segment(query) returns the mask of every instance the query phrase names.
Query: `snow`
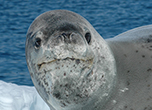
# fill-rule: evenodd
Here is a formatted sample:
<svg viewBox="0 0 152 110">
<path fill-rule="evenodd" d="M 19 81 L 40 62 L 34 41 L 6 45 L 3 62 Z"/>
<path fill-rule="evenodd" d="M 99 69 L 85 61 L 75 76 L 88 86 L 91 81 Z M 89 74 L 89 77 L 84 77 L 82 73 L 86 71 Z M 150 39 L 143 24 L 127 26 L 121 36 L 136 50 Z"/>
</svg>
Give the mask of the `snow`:
<svg viewBox="0 0 152 110">
<path fill-rule="evenodd" d="M 3 82 L 5 81 L 0 81 L 0 110 L 50 110 L 46 103 L 43 100 L 39 95 L 36 90 L 35 87 L 25 86 L 20 86 L 15 84 L 9 83 Z"/>
</svg>

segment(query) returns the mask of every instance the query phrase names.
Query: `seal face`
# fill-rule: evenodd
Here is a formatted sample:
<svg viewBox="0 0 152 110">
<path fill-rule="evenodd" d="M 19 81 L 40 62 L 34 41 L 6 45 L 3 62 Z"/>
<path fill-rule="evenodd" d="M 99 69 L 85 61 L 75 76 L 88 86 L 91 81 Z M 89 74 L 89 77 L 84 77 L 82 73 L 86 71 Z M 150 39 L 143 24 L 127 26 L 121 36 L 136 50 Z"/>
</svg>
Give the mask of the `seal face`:
<svg viewBox="0 0 152 110">
<path fill-rule="evenodd" d="M 86 109 L 90 110 L 94 109 L 96 110 L 100 108 L 108 97 L 113 87 L 115 80 L 116 67 L 115 66 L 115 61 L 106 43 L 88 22 L 81 16 L 69 11 L 63 10 L 57 10 L 53 11 L 49 11 L 37 17 L 31 25 L 27 33 L 26 46 L 26 56 L 28 68 L 33 82 L 37 90 L 41 96 L 51 108 L 58 110 L 73 110 Z M 101 93 L 101 96 L 96 95 Z"/>
</svg>

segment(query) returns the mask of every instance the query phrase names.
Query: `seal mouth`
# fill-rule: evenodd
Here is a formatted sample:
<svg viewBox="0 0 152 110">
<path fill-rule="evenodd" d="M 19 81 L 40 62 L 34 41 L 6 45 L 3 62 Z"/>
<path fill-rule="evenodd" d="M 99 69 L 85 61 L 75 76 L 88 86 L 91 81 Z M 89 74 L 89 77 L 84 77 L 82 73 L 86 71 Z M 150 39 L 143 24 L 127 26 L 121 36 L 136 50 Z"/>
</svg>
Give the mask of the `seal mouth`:
<svg viewBox="0 0 152 110">
<path fill-rule="evenodd" d="M 74 58 L 66 57 L 68 58 L 60 59 L 55 59 L 47 62 L 43 62 L 38 64 L 37 65 L 38 70 L 41 70 L 43 66 L 43 65 L 47 65 L 58 61 L 61 62 L 59 61 L 64 61 L 68 60 L 75 61 L 76 64 L 79 64 L 81 62 L 85 62 L 90 65 L 90 68 L 93 64 L 93 58 L 87 59 L 82 59 Z"/>
</svg>

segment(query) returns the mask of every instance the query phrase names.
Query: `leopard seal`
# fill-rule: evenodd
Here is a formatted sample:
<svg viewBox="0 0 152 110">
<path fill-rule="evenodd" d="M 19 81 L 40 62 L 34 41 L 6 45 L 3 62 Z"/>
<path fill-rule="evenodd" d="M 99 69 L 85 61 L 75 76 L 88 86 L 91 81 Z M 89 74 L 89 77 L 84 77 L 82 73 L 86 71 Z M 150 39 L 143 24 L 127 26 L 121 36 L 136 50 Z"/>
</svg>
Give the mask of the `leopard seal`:
<svg viewBox="0 0 152 110">
<path fill-rule="evenodd" d="M 148 109 L 152 108 L 152 61 L 152 25 L 142 27 L 131 30 L 121 34 L 113 38 L 104 40 L 86 19 L 79 15 L 73 12 L 65 10 L 52 10 L 54 11 L 49 11 L 42 14 L 35 19 L 29 28 L 27 33 L 26 42 L 26 59 L 29 71 L 33 82 L 38 92 L 45 102 L 47 103 L 51 110 L 125 110 L 139 110 Z"/>
</svg>

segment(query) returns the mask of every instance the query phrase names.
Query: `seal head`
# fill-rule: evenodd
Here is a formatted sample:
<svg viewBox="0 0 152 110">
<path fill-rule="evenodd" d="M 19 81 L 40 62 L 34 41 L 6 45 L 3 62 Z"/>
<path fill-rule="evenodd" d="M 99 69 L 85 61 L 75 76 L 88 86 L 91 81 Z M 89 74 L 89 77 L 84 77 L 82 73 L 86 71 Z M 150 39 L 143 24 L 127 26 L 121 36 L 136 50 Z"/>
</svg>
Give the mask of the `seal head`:
<svg viewBox="0 0 152 110">
<path fill-rule="evenodd" d="M 50 109 L 61 110 L 85 110 L 83 109 L 93 110 L 91 109 L 97 110 L 101 108 L 109 97 L 113 88 L 115 80 L 116 69 L 115 65 L 115 61 L 109 48 L 106 43 L 90 24 L 86 19 L 75 13 L 69 11 L 63 10 L 53 10 L 45 13 L 36 18 L 29 28 L 27 33 L 26 46 L 26 56 L 28 68 L 33 82 L 37 90 L 46 103 L 49 105 Z"/>
</svg>

